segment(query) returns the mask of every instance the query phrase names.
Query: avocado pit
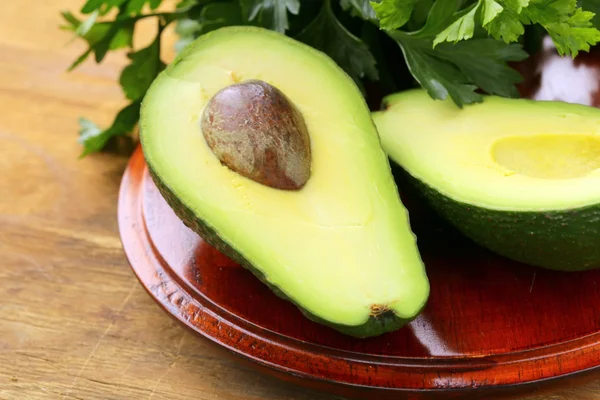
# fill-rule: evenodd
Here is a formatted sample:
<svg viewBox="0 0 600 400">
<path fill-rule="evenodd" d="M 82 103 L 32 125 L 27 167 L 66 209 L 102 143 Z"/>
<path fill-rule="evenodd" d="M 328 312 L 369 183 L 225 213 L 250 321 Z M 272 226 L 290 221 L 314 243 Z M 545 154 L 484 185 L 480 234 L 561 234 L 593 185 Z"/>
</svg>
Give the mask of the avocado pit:
<svg viewBox="0 0 600 400">
<path fill-rule="evenodd" d="M 285 190 L 300 190 L 310 178 L 311 162 L 310 136 L 303 117 L 299 111 L 279 89 L 261 80 L 248 80 L 243 82 L 234 84 L 222 89 L 213 96 L 207 104 L 201 118 L 201 130 L 208 145 L 217 158 L 230 169 L 243 176 L 270 187 Z"/>
</svg>

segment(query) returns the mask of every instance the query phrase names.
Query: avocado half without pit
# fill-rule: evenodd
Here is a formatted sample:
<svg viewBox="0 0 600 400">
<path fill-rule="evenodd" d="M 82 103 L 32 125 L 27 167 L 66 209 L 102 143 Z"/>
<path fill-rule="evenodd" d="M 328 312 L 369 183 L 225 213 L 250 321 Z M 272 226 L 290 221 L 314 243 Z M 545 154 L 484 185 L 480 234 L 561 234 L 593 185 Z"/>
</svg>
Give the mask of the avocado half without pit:
<svg viewBox="0 0 600 400">
<path fill-rule="evenodd" d="M 535 266 L 564 271 L 586 270 L 600 267 L 600 109 L 578 104 L 485 96 L 483 102 L 459 109 L 450 100 L 435 101 L 423 90 L 419 89 L 391 95 L 384 99 L 385 110 L 372 114 L 382 140 L 382 145 L 393 161 L 400 165 L 435 210 L 472 240 L 505 257 Z"/>
<path fill-rule="evenodd" d="M 203 35 L 183 50 L 152 84 L 143 102 L 141 113 L 141 143 L 150 174 L 166 201 L 185 224 L 222 252 L 251 271 L 279 296 L 296 304 L 307 318 L 356 337 L 374 336 L 398 329 L 418 315 L 429 297 L 429 284 L 406 211 L 400 200 L 388 161 L 363 96 L 350 77 L 323 53 L 279 33 L 255 27 L 226 27 Z"/>
</svg>

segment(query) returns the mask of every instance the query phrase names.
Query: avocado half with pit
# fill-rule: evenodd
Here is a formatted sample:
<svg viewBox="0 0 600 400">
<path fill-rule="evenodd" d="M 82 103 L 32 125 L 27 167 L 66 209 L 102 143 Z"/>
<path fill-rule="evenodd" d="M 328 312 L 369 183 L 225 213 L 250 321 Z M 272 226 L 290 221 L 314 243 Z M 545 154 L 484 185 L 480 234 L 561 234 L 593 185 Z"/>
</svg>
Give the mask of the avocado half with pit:
<svg viewBox="0 0 600 400">
<path fill-rule="evenodd" d="M 451 100 L 435 101 L 424 90 L 418 89 L 388 96 L 384 101 L 384 110 L 372 114 L 380 134 L 383 146 L 390 158 L 405 170 L 434 209 L 472 240 L 505 257 L 532 265 L 556 270 L 575 271 L 600 267 L 600 110 L 589 106 L 559 102 L 539 101 L 486 96 L 483 102 L 458 109 Z"/>
<path fill-rule="evenodd" d="M 325 54 L 281 34 L 255 27 L 226 27 L 204 35 L 184 49 L 153 83 L 144 99 L 141 114 L 141 144 L 152 177 L 163 196 L 184 223 L 225 254 L 249 269 L 278 295 L 296 304 L 308 318 L 356 337 L 374 336 L 397 329 L 417 316 L 428 300 L 429 284 L 407 213 L 399 197 L 387 158 L 363 97 L 353 81 Z"/>
</svg>

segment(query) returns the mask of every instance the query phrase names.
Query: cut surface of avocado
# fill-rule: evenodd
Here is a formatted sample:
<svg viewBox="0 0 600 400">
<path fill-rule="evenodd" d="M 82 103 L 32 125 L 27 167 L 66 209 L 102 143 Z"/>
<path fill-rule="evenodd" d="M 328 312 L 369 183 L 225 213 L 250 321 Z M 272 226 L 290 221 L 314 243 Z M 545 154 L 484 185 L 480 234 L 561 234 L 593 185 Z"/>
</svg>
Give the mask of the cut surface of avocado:
<svg viewBox="0 0 600 400">
<path fill-rule="evenodd" d="M 283 35 L 256 27 L 227 27 L 205 34 L 183 50 L 153 83 L 143 102 L 140 123 L 142 148 L 151 174 L 160 191 L 183 222 L 220 250 L 252 271 L 278 295 L 295 303 L 307 317 L 351 335 L 360 337 L 373 336 L 397 329 L 417 316 L 426 303 L 429 293 L 429 284 L 406 211 L 399 198 L 387 158 L 381 147 L 378 135 L 363 97 L 353 81 L 326 55 Z M 310 139 L 310 175 L 298 190 L 284 190 L 261 183 L 236 172 L 222 163 L 209 146 L 203 134 L 201 120 L 208 102 L 222 89 L 247 81 L 262 81 L 282 92 L 302 116 Z"/>
<path fill-rule="evenodd" d="M 562 270 L 581 270 L 600 267 L 600 125 L 600 110 L 583 105 L 486 96 L 483 102 L 460 109 L 450 102 L 432 100 L 425 91 L 418 89 L 391 95 L 384 99 L 385 110 L 373 113 L 373 118 L 379 131 L 384 149 L 391 159 L 403 168 L 437 211 L 473 240 L 504 256 L 533 265 Z"/>
</svg>

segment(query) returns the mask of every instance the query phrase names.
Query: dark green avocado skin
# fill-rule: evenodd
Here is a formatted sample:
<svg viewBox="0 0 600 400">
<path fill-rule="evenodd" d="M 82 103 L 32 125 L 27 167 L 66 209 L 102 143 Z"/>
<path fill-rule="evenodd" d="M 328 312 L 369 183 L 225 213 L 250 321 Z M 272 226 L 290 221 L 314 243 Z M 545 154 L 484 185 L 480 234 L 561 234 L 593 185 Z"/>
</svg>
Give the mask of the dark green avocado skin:
<svg viewBox="0 0 600 400">
<path fill-rule="evenodd" d="M 253 273 L 257 278 L 265 284 L 279 297 L 296 305 L 305 317 L 312 321 L 332 328 L 344 334 L 358 338 L 364 338 L 376 336 L 399 329 L 419 315 L 421 310 L 411 318 L 401 318 L 389 311 L 376 316 L 371 316 L 364 324 L 356 326 L 340 325 L 323 319 L 310 313 L 299 304 L 285 294 L 283 290 L 269 282 L 267 277 L 257 268 L 252 265 L 232 246 L 220 238 L 216 230 L 197 217 L 192 211 L 183 204 L 161 180 L 158 174 L 148 165 L 150 176 L 163 197 L 180 220 L 190 229 L 199 235 L 208 243 L 214 247 L 220 252 Z"/>
<path fill-rule="evenodd" d="M 404 171 L 408 180 L 436 212 L 472 241 L 504 257 L 527 264 L 552 270 L 569 271 L 583 271 L 600 267 L 600 205 L 564 210 L 536 212 L 524 212 L 492 210 L 456 201 L 441 194 L 433 188 Z"/>
</svg>

